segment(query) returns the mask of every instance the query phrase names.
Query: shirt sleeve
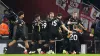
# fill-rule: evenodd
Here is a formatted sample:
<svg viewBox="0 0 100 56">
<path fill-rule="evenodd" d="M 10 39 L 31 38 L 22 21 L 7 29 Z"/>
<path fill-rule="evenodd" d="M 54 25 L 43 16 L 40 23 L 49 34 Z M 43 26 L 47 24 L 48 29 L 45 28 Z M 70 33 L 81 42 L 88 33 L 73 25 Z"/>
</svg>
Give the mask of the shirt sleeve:
<svg viewBox="0 0 100 56">
<path fill-rule="evenodd" d="M 14 22 L 17 24 L 21 24 L 21 21 L 19 19 Z"/>
<path fill-rule="evenodd" d="M 60 26 L 64 24 L 60 19 L 59 24 Z"/>
<path fill-rule="evenodd" d="M 79 18 L 78 23 L 78 24 L 82 24 L 82 22 Z"/>
<path fill-rule="evenodd" d="M 32 24 L 32 28 L 33 30 L 35 26 L 35 22 L 33 20 Z"/>
</svg>

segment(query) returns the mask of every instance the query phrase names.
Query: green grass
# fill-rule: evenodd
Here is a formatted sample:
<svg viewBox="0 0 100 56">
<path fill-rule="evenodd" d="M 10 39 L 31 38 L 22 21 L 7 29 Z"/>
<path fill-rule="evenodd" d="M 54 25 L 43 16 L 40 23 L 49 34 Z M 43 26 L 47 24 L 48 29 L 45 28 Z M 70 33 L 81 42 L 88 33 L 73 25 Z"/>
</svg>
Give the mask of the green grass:
<svg viewBox="0 0 100 56">
<path fill-rule="evenodd" d="M 0 54 L 0 56 L 100 56 L 100 54 Z"/>
</svg>

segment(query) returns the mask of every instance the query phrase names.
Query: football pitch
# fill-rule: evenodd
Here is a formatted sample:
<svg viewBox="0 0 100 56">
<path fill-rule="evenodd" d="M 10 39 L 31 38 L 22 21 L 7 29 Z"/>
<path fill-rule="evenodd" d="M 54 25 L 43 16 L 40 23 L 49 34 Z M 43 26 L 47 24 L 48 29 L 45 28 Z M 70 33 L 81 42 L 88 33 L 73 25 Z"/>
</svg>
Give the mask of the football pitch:
<svg viewBox="0 0 100 56">
<path fill-rule="evenodd" d="M 100 54 L 0 54 L 0 56 L 100 56 Z"/>
</svg>

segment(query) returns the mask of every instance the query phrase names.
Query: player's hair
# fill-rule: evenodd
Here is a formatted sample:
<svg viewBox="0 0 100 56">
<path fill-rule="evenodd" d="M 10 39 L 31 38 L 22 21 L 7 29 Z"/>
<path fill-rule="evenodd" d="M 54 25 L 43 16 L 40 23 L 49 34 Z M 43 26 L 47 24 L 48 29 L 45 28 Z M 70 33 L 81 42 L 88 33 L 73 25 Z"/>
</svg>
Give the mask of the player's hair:
<svg viewBox="0 0 100 56">
<path fill-rule="evenodd" d="M 59 12 L 57 16 L 62 16 L 61 12 L 60 14 Z"/>
<path fill-rule="evenodd" d="M 73 14 L 77 13 L 78 12 L 74 11 Z"/>
<path fill-rule="evenodd" d="M 79 25 L 74 25 L 74 29 L 78 29 L 83 30 Z"/>
<path fill-rule="evenodd" d="M 20 16 L 24 14 L 23 10 L 22 12 L 21 10 L 19 13 L 18 11 L 18 16 Z"/>
<path fill-rule="evenodd" d="M 37 14 L 34 16 L 36 18 L 40 16 L 41 15 Z"/>
<path fill-rule="evenodd" d="M 53 12 L 48 13 L 51 14 L 55 12 Z"/>
</svg>

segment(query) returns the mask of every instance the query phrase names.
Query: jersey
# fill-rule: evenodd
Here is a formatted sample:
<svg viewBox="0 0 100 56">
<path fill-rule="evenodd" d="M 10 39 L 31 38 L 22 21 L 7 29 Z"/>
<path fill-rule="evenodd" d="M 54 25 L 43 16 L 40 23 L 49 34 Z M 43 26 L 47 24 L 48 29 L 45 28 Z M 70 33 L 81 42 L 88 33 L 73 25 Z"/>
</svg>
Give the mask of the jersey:
<svg viewBox="0 0 100 56">
<path fill-rule="evenodd" d="M 32 23 L 32 31 L 33 29 L 32 33 L 33 37 L 32 36 L 32 41 L 37 41 L 41 40 L 40 29 L 40 25 L 41 21 L 36 21 L 35 19 Z"/>
<path fill-rule="evenodd" d="M 69 49 L 70 49 L 69 53 L 70 53 L 74 51 L 77 53 L 81 52 L 80 51 L 80 45 L 81 47 L 79 39 L 81 35 L 81 33 L 80 33 L 75 30 L 73 30 L 73 32 L 70 37 L 69 40 L 69 47 L 70 45 Z"/>
<path fill-rule="evenodd" d="M 49 20 L 49 31 L 55 33 L 59 32 L 59 27 L 63 24 L 62 21 L 57 18 L 55 18 L 56 19 L 52 19 L 50 22 Z"/>
<path fill-rule="evenodd" d="M 42 20 L 40 26 L 40 31 L 41 39 L 44 40 L 48 41 L 49 40 L 48 35 L 48 21 L 46 20 Z"/>
<path fill-rule="evenodd" d="M 20 37 L 23 41 L 27 40 L 26 36 L 26 32 L 25 29 L 26 31 L 25 26 L 25 22 L 21 19 L 19 19 L 16 21 L 17 29 L 15 27 L 16 31 L 14 32 L 17 32 L 13 34 L 16 34 L 14 36 L 16 37 L 13 39 L 18 40 Z"/>
<path fill-rule="evenodd" d="M 75 19 L 71 17 L 68 21 L 73 22 L 75 23 L 67 25 L 69 26 L 70 30 L 73 30 L 74 29 L 74 25 L 79 25 L 79 23 L 82 24 L 80 19 L 76 18 L 78 19 Z"/>
<path fill-rule="evenodd" d="M 40 26 L 40 32 L 47 31 L 48 29 L 48 25 L 47 20 L 42 20 Z"/>
<path fill-rule="evenodd" d="M 41 22 L 34 20 L 32 23 L 32 27 L 33 31 L 38 32 L 40 32 L 40 24 Z"/>
<path fill-rule="evenodd" d="M 16 33 L 24 33 L 24 27 L 25 23 L 22 19 L 18 19 L 16 22 L 17 28 Z"/>
<path fill-rule="evenodd" d="M 81 35 L 81 33 L 80 33 L 75 30 L 73 30 L 73 32 L 70 36 L 69 41 L 75 43 L 79 43 L 79 38 Z"/>
</svg>

